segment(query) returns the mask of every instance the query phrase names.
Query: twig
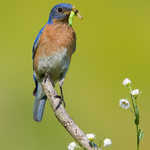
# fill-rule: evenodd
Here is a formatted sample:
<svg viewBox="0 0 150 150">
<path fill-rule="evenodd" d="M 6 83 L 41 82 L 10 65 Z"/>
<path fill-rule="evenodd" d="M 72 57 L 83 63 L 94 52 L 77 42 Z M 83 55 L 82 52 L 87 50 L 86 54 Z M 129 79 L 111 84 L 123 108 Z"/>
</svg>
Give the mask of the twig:
<svg viewBox="0 0 150 150">
<path fill-rule="evenodd" d="M 88 150 L 98 150 L 98 148 L 93 148 L 90 146 L 90 142 L 83 131 L 77 126 L 68 114 L 63 106 L 64 105 L 60 105 L 58 109 L 56 111 L 56 108 L 59 104 L 60 103 L 60 99 L 56 97 L 57 94 L 49 78 L 48 77 L 43 80 L 42 84 L 44 91 L 48 98 L 53 110 L 55 115 L 58 120 L 65 128 L 69 133 L 75 140 L 77 143 L 85 149 Z"/>
</svg>

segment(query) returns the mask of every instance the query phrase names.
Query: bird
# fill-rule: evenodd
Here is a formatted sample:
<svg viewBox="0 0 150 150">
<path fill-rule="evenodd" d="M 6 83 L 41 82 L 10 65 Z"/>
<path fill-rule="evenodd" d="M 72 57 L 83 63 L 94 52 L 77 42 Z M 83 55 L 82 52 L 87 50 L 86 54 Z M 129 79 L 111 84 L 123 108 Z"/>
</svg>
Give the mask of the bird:
<svg viewBox="0 0 150 150">
<path fill-rule="evenodd" d="M 33 69 L 33 77 L 35 84 L 35 88 L 33 92 L 33 94 L 35 97 L 33 109 L 33 119 L 39 123 L 42 119 L 47 97 L 42 87 L 42 81 L 47 74 L 50 78 L 53 85 L 54 87 L 56 83 L 58 83 L 60 88 L 61 96 L 57 96 L 61 98 L 61 102 L 60 104 L 64 103 L 65 106 L 65 104 L 63 96 L 63 90 L 62 88 L 66 74 L 68 70 L 71 60 L 72 54 L 75 52 L 76 48 L 76 34 L 73 28 L 69 23 L 69 17 L 72 12 L 81 18 L 81 17 L 78 10 L 71 4 L 63 3 L 61 3 L 56 5 L 51 9 L 48 20 L 44 26 L 41 29 L 36 38 L 34 42 L 32 51 Z"/>
</svg>

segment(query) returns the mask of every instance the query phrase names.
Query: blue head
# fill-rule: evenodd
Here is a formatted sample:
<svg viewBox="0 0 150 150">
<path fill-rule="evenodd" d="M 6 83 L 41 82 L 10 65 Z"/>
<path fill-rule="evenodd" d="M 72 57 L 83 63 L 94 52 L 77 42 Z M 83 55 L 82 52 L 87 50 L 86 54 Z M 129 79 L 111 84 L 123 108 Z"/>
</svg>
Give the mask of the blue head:
<svg viewBox="0 0 150 150">
<path fill-rule="evenodd" d="M 48 22 L 50 24 L 52 24 L 54 20 L 57 21 L 67 21 L 71 12 L 73 8 L 71 4 L 61 3 L 62 4 L 55 5 L 52 9 L 50 13 L 49 19 Z"/>
</svg>

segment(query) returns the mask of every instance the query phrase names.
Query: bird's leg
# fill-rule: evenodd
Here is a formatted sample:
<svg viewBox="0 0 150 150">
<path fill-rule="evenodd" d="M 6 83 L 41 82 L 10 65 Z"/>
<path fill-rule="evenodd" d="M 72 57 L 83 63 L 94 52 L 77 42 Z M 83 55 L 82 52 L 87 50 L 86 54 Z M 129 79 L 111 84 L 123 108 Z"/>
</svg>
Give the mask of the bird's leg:
<svg viewBox="0 0 150 150">
<path fill-rule="evenodd" d="M 64 99 L 63 92 L 63 88 L 62 88 L 64 80 L 65 79 L 63 79 L 59 81 L 59 85 L 61 96 L 57 95 L 56 97 L 61 99 L 61 100 L 57 107 L 56 106 L 56 111 L 63 102 L 65 108 L 66 105 Z"/>
<path fill-rule="evenodd" d="M 48 72 L 46 72 L 44 77 L 44 81 L 45 83 L 48 77 L 50 79 Z"/>
<path fill-rule="evenodd" d="M 63 92 L 63 88 L 62 88 L 64 81 L 64 77 L 63 79 L 59 81 L 59 85 L 61 94 L 61 99 L 64 105 L 65 108 L 66 104 L 64 100 Z"/>
</svg>

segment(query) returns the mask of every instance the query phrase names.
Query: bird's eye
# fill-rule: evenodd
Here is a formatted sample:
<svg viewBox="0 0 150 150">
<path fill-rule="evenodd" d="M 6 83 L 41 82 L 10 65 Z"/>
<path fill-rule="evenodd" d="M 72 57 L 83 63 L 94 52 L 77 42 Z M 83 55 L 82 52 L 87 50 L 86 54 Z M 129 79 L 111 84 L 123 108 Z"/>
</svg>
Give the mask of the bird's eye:
<svg viewBox="0 0 150 150">
<path fill-rule="evenodd" d="M 56 9 L 59 11 L 57 12 L 61 12 L 60 13 L 64 10 L 61 8 Z"/>
</svg>

